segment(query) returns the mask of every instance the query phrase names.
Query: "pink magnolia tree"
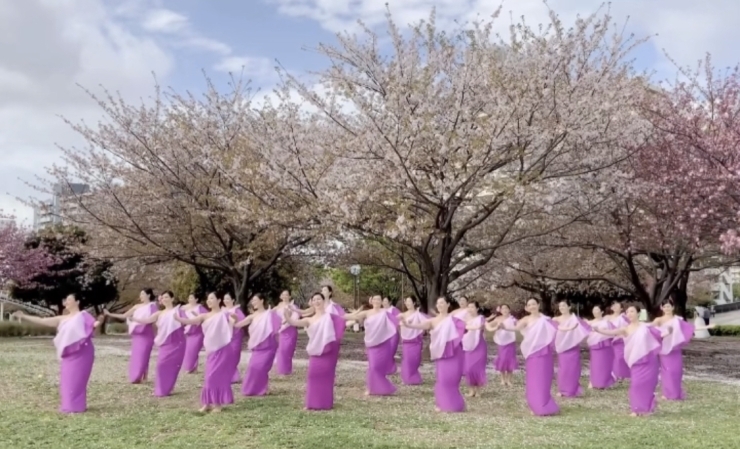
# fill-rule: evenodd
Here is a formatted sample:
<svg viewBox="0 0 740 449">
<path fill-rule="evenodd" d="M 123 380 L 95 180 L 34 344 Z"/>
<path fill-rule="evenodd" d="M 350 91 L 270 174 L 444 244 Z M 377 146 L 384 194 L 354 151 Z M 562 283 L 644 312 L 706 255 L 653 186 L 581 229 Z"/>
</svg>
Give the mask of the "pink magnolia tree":
<svg viewBox="0 0 740 449">
<path fill-rule="evenodd" d="M 641 42 L 629 40 L 613 28 L 610 15 L 598 13 L 578 20 L 572 28 L 567 28 L 553 12 L 545 27 L 532 27 L 523 22 L 513 25 L 507 37 L 494 36 L 493 25 L 498 17 L 447 34 L 436 27 L 434 14 L 404 33 L 389 16 L 387 31 L 390 53 L 379 46 L 382 39 L 367 29 L 364 37 L 341 35 L 337 46 L 322 45 L 318 50 L 332 65 L 318 75 L 327 95 L 318 95 L 312 87 L 288 76 L 288 84 L 316 108 L 320 126 L 330 137 L 319 142 L 323 150 L 334 157 L 335 184 L 324 199 L 328 214 L 341 228 L 382 246 L 396 258 L 391 267 L 409 278 L 417 295 L 430 302 L 453 289 L 459 280 L 486 266 L 503 247 L 562 228 L 575 219 L 572 215 L 549 213 L 567 198 L 569 189 L 585 178 L 624 157 L 624 148 L 640 144 L 647 129 L 636 113 L 644 92 L 644 83 L 633 71 L 628 54 Z M 544 213 L 553 220 L 539 220 Z"/>
<path fill-rule="evenodd" d="M 0 287 L 5 287 L 9 281 L 18 284 L 29 285 L 34 277 L 44 273 L 56 260 L 42 248 L 26 248 L 26 242 L 29 235 L 27 231 L 12 223 L 0 227 Z"/>
</svg>

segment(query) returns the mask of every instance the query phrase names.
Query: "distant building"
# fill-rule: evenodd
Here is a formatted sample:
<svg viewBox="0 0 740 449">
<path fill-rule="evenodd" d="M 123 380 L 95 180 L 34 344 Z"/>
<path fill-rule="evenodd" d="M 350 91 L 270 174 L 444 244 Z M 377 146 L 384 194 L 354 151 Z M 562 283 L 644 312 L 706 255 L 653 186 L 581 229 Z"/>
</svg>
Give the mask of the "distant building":
<svg viewBox="0 0 740 449">
<path fill-rule="evenodd" d="M 720 305 L 735 302 L 733 291 L 733 285 L 739 283 L 740 283 L 740 267 L 731 267 L 717 272 L 717 281 L 713 284 L 711 289 L 712 293 L 712 298 L 717 305 Z"/>
<path fill-rule="evenodd" d="M 62 214 L 69 216 L 78 206 L 73 200 L 74 196 L 85 194 L 89 192 L 89 186 L 85 184 L 58 184 L 54 186 L 53 195 L 51 199 L 34 208 L 34 230 L 42 229 L 54 225 L 64 223 Z"/>
</svg>

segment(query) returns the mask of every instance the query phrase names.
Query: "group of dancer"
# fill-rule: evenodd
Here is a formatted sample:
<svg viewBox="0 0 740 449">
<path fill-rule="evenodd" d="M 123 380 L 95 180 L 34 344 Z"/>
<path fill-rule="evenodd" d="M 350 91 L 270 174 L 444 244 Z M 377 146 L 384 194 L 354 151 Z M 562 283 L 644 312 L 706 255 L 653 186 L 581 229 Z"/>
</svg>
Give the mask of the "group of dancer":
<svg viewBox="0 0 740 449">
<path fill-rule="evenodd" d="M 420 370 L 425 334 L 430 336 L 429 353 L 435 364 L 434 395 L 437 412 L 463 412 L 466 406 L 459 386 L 464 378 L 472 398 L 487 382 L 488 347 L 484 331 L 492 332 L 497 351 L 494 364 L 504 386 L 511 386 L 512 373 L 519 368 L 516 353 L 516 332 L 524 337 L 519 347 L 525 360 L 525 399 L 533 415 L 542 416 L 557 414 L 560 409 L 551 392 L 554 378 L 559 398 L 583 396 L 581 381 L 581 343 L 586 342 L 590 353 L 589 389 L 608 389 L 621 380 L 630 378 L 629 399 L 632 416 L 654 413 L 656 406 L 655 392 L 660 378 L 663 399 L 684 400 L 682 350 L 697 328 L 675 315 L 670 299 L 662 304 L 663 315 L 650 323 L 639 322 L 640 306 L 630 304 L 624 314 L 621 302 L 613 302 L 608 316 L 600 305 L 593 308 L 593 320 L 585 321 L 573 314 L 567 300 L 558 304 L 560 314 L 553 319 L 541 313 L 539 300 L 532 298 L 525 303 L 526 316 L 517 321 L 506 304 L 501 306 L 495 315 L 485 318 L 478 303 L 462 298 L 455 302 L 441 296 L 428 316 L 421 311 L 419 302 L 411 296 L 404 300 L 404 313 L 380 296 L 371 296 L 366 307 L 348 313 L 332 300 L 332 288 L 324 285 L 321 292 L 313 294 L 306 309 L 299 308 L 284 290 L 277 305 L 271 308 L 261 294 L 254 295 L 249 302 L 250 313 L 246 317 L 230 295 L 209 294 L 204 308 L 192 294 L 184 306 L 176 305 L 174 295 L 168 291 L 156 297 L 151 289 L 142 290 L 139 303 L 123 314 L 106 313 L 97 319 L 79 308 L 79 301 L 71 294 L 64 300 L 65 316 L 39 319 L 17 311 L 16 316 L 29 322 L 58 328 L 54 341 L 61 366 L 60 381 L 61 413 L 80 413 L 87 409 L 86 391 L 94 360 L 93 333 L 105 317 L 126 320 L 132 344 L 128 375 L 131 383 L 142 383 L 148 379 L 149 358 L 154 345 L 158 347 L 153 395 L 160 397 L 171 395 L 181 372 L 196 373 L 202 348 L 206 353 L 204 380 L 200 396 L 201 411 L 217 411 L 234 402 L 232 383 L 241 383 L 242 396 L 263 396 L 269 393 L 269 374 L 274 364 L 277 375 L 291 375 L 299 328 L 305 328 L 308 337 L 305 409 L 310 410 L 333 409 L 335 377 L 343 335 L 348 322 L 362 322 L 367 356 L 366 396 L 392 396 L 397 388 L 387 377 L 398 372 L 395 356 L 401 346 L 400 381 L 405 385 L 422 385 Z M 243 377 L 239 371 L 244 327 L 248 329 L 249 362 Z"/>
</svg>

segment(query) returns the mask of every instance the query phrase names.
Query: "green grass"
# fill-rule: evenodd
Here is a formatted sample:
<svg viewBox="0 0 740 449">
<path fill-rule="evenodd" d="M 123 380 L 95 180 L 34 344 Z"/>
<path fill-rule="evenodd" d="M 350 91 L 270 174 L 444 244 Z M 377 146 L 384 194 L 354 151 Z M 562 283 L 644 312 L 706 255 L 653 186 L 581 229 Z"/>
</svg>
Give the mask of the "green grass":
<svg viewBox="0 0 740 449">
<path fill-rule="evenodd" d="M 571 448 L 738 448 L 737 416 L 740 387 L 716 382 L 685 382 L 690 399 L 681 403 L 661 403 L 657 415 L 645 418 L 629 418 L 626 384 L 607 392 L 590 392 L 582 399 L 560 400 L 562 415 L 546 418 L 531 417 L 525 403 L 521 376 L 512 389 L 500 389 L 493 374 L 482 396 L 468 401 L 468 412 L 460 414 L 435 414 L 431 378 L 426 372 L 425 386 L 400 388 L 397 397 L 364 399 L 364 368 L 358 363 L 342 362 L 338 376 L 336 409 L 329 412 L 302 412 L 305 372 L 301 363 L 292 378 L 272 378 L 270 397 L 245 399 L 239 396 L 235 405 L 220 414 L 201 415 L 196 412 L 202 375 L 182 375 L 173 397 L 159 399 L 151 397 L 152 384 L 131 385 L 126 382 L 127 347 L 119 340 L 98 338 L 95 365 L 88 395 L 89 412 L 68 417 L 57 413 L 57 364 L 50 340 L 0 339 L 0 448 L 127 448 L 263 448 L 322 448 Z"/>
</svg>

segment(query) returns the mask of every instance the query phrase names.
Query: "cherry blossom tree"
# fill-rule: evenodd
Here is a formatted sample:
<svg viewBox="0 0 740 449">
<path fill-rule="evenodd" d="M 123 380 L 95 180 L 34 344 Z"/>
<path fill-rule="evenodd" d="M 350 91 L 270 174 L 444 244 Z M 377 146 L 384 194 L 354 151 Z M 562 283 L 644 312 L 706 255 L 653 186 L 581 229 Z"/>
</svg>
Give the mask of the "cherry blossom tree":
<svg viewBox="0 0 740 449">
<path fill-rule="evenodd" d="M 5 287 L 8 282 L 12 282 L 16 284 L 29 284 L 34 277 L 43 274 L 55 262 L 55 258 L 43 248 L 28 248 L 26 243 L 30 233 L 26 230 L 17 226 L 14 221 L 0 226 L 0 287 Z"/>
<path fill-rule="evenodd" d="M 77 206 L 66 208 L 65 219 L 82 227 L 89 232 L 93 255 L 117 261 L 133 260 L 142 264 L 157 264 L 176 261 L 190 265 L 198 272 L 218 271 L 229 279 L 237 299 L 244 300 L 257 280 L 268 273 L 277 262 L 308 242 L 314 235 L 316 224 L 312 217 L 316 195 L 311 189 L 320 183 L 324 170 L 307 166 L 315 160 L 302 159 L 303 164 L 288 177 L 283 167 L 292 156 L 290 151 L 309 134 L 303 123 L 290 119 L 291 108 L 278 105 L 260 110 L 253 109 L 248 83 L 233 79 L 228 92 L 222 93 L 207 79 L 207 90 L 201 97 L 157 89 L 154 98 L 141 104 L 131 104 L 108 92 L 103 98 L 90 93 L 107 119 L 93 127 L 83 123 L 69 123 L 89 144 L 83 148 L 62 148 L 66 166 L 50 168 L 49 172 L 54 183 L 67 184 L 79 181 L 91 187 L 89 192 L 73 195 L 67 201 Z"/>
<path fill-rule="evenodd" d="M 498 17 L 446 33 L 436 27 L 434 13 L 404 34 L 388 14 L 388 39 L 392 45 L 390 53 L 380 46 L 383 39 L 367 28 L 363 37 L 340 35 L 336 46 L 322 45 L 317 49 L 332 65 L 318 75 L 326 96 L 289 75 L 286 83 L 319 111 L 314 118 L 329 137 L 316 142 L 331 156 L 336 184 L 323 202 L 327 214 L 342 230 L 349 230 L 384 247 L 396 260 L 392 268 L 408 276 L 416 293 L 430 302 L 447 291 L 461 278 L 488 264 L 500 249 L 535 236 L 548 234 L 573 222 L 574 216 L 555 214 L 556 220 L 542 220 L 538 218 L 567 199 L 568 192 L 581 179 L 624 158 L 626 149 L 641 144 L 647 128 L 637 113 L 646 85 L 629 64 L 629 53 L 641 42 L 614 31 L 609 14 L 599 11 L 567 28 L 553 11 L 546 27 L 533 27 L 523 22 L 513 25 L 507 38 L 494 35 L 493 26 Z"/>
</svg>

